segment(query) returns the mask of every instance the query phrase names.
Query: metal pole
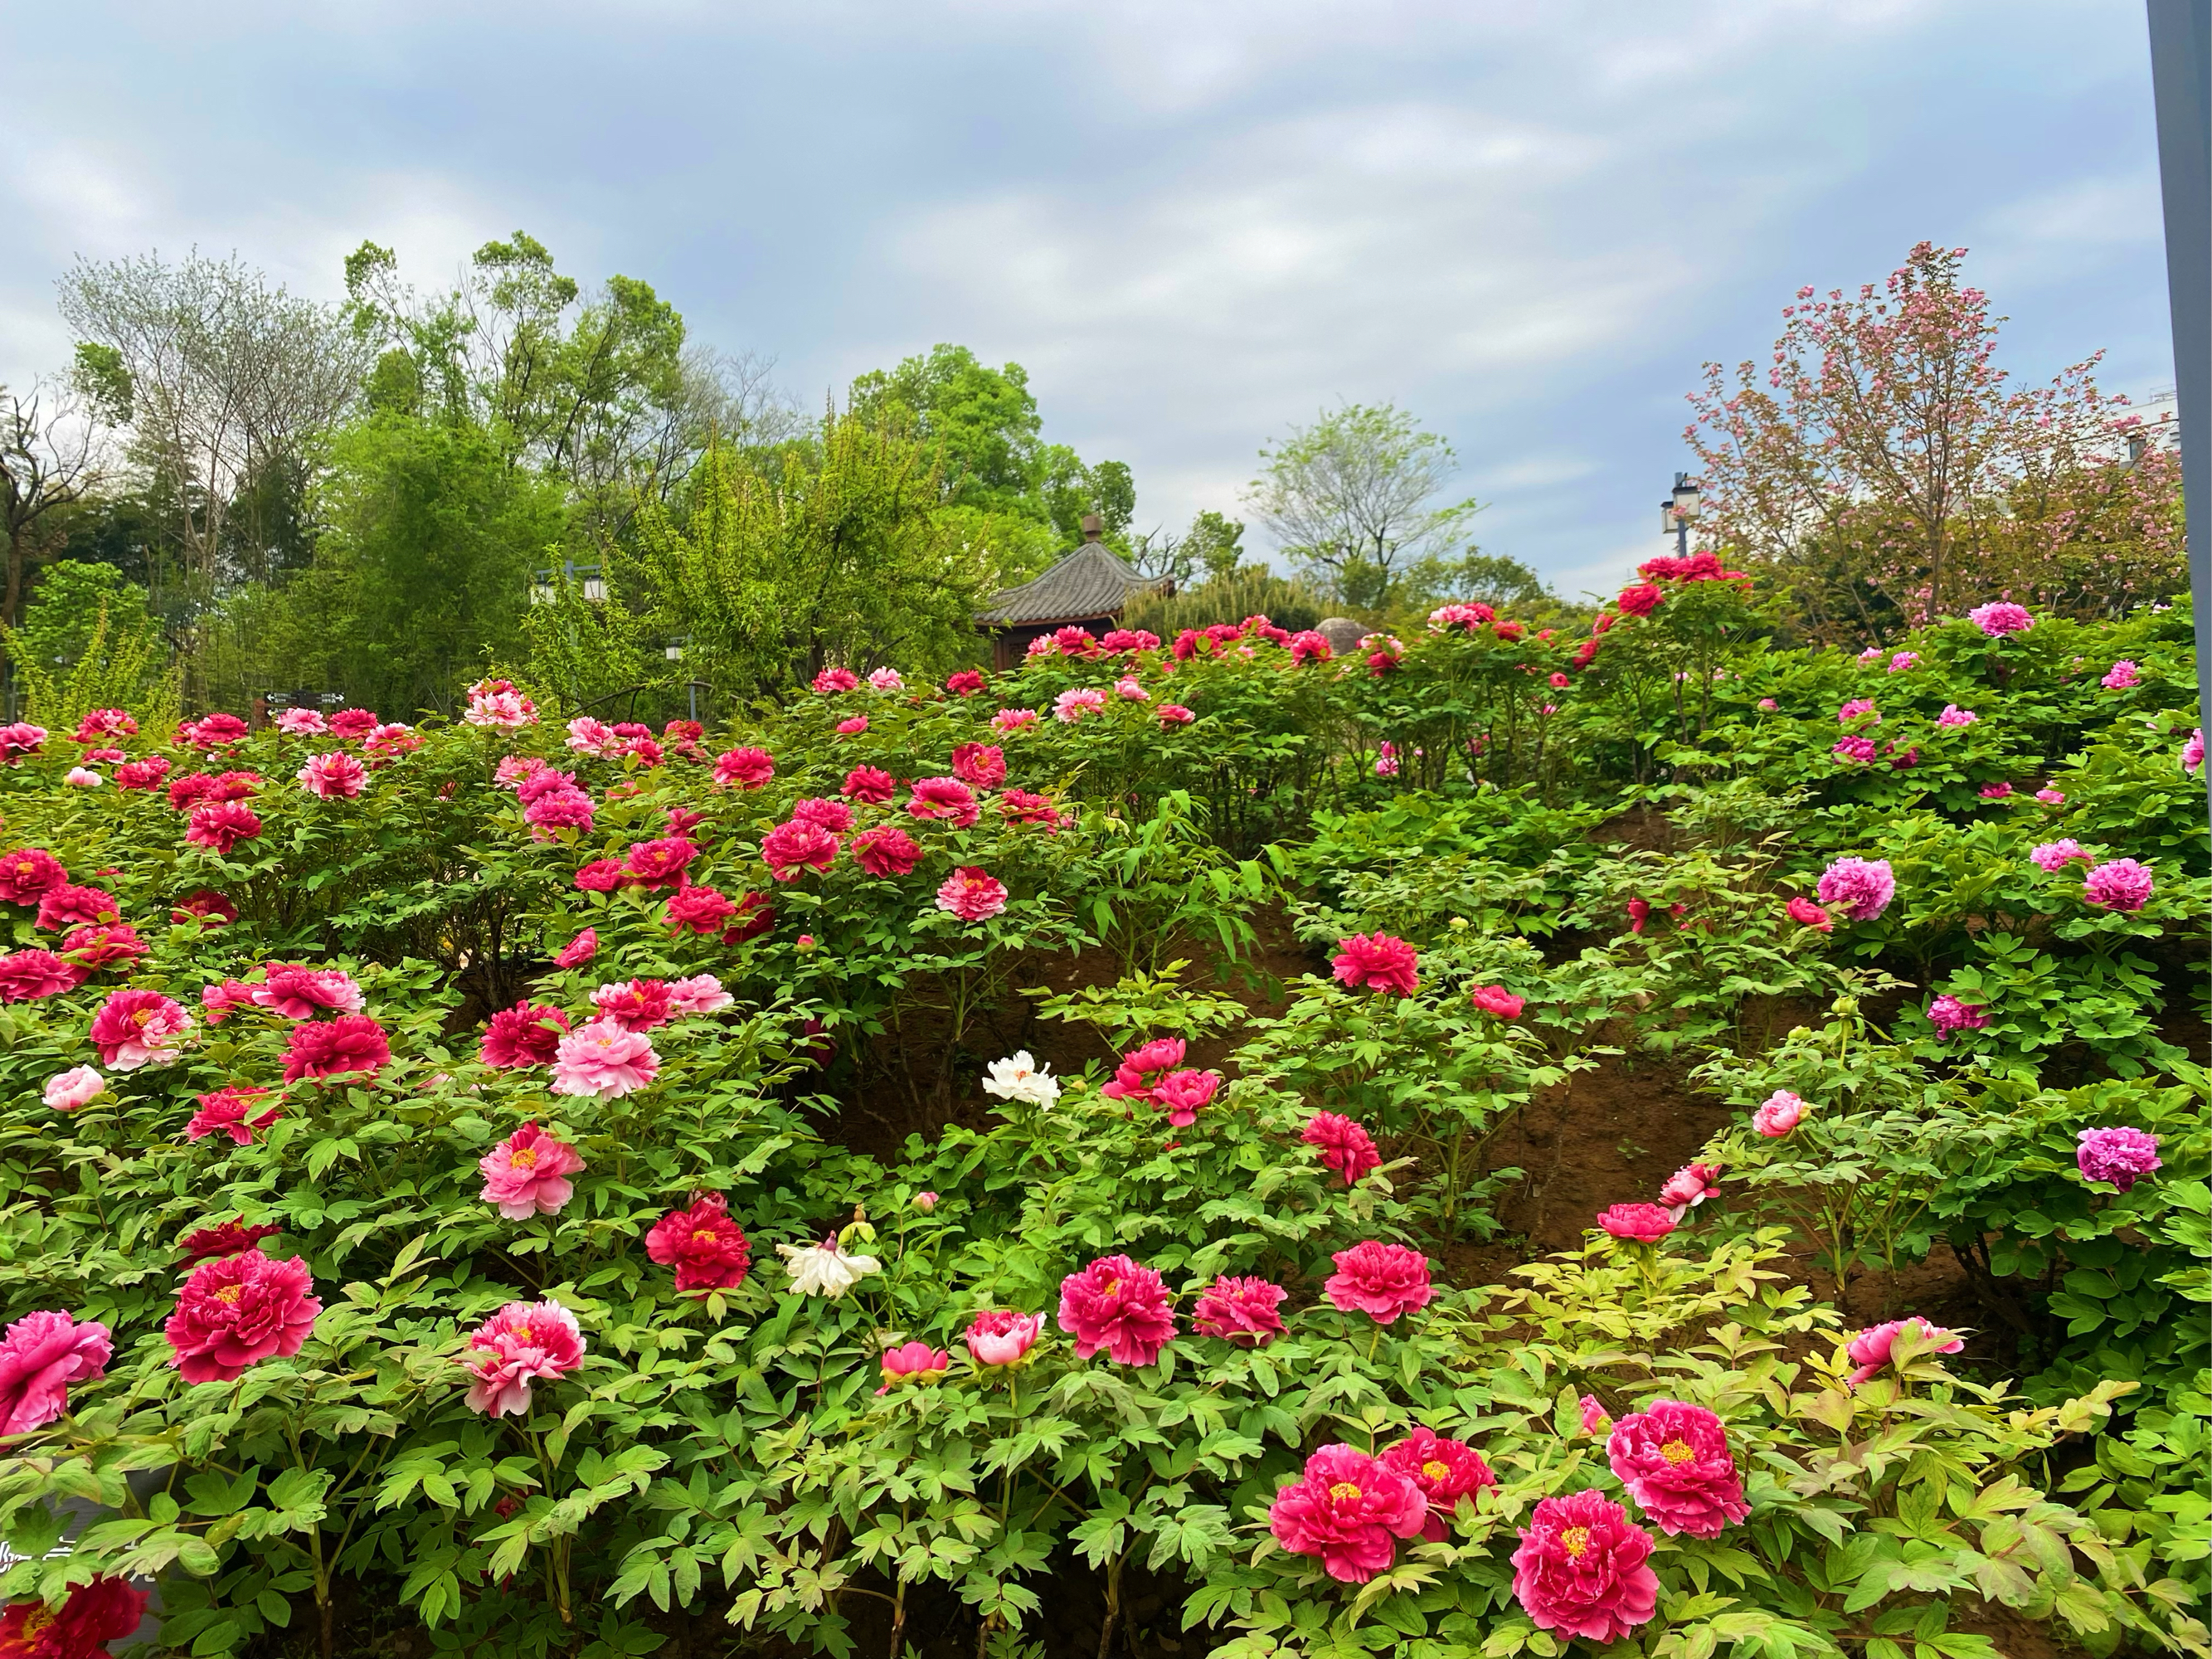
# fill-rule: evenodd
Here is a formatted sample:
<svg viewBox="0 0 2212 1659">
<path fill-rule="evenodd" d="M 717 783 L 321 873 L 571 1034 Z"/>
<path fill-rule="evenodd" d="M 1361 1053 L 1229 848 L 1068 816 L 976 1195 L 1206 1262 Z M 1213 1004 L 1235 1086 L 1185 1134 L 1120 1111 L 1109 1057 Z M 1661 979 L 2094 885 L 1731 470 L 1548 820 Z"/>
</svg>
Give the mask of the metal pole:
<svg viewBox="0 0 2212 1659">
<path fill-rule="evenodd" d="M 2199 694 L 2199 726 L 2212 720 L 2212 0 L 2147 0 L 2164 219 L 2190 576 Z M 2212 763 L 2201 772 L 2212 812 Z"/>
</svg>

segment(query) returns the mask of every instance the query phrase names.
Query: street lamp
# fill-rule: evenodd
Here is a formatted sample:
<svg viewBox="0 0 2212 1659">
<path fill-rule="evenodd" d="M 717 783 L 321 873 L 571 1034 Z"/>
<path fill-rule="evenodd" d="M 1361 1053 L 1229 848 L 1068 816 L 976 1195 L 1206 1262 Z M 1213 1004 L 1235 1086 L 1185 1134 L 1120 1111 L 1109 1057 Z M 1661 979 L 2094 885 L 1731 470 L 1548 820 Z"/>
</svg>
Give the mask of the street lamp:
<svg viewBox="0 0 2212 1659">
<path fill-rule="evenodd" d="M 1662 535 L 1673 535 L 1677 540 L 1677 557 L 1688 558 L 1688 526 L 1698 510 L 1701 500 L 1700 486 L 1685 472 L 1677 471 L 1669 497 L 1662 502 Z"/>
</svg>

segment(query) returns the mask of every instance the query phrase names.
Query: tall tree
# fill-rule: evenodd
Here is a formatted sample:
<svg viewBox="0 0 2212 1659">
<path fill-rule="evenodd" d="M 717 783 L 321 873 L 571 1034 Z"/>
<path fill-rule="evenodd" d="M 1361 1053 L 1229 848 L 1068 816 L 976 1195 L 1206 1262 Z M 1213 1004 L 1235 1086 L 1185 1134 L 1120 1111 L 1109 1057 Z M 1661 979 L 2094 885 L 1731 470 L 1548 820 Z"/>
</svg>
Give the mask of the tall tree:
<svg viewBox="0 0 2212 1659">
<path fill-rule="evenodd" d="M 104 481 L 100 420 L 96 404 L 65 386 L 42 384 L 23 397 L 0 385 L 0 527 L 6 534 L 5 592 L 0 592 L 0 623 L 13 627 L 20 621 L 27 575 L 34 563 L 58 552 L 66 539 L 67 509 L 83 500 Z"/>
<path fill-rule="evenodd" d="M 1261 450 L 1261 474 L 1247 487 L 1246 500 L 1288 556 L 1350 602 L 1377 607 L 1387 602 L 1405 567 L 1459 532 L 1480 507 L 1473 498 L 1439 507 L 1431 503 L 1457 470 L 1456 455 L 1443 437 L 1421 428 L 1410 414 L 1387 402 L 1380 406 L 1345 404 Z"/>
<path fill-rule="evenodd" d="M 106 263 L 81 259 L 58 283 L 60 312 L 81 339 L 79 375 L 99 385 L 107 406 L 124 417 L 132 459 L 169 480 L 173 531 L 185 565 L 205 593 L 228 574 L 265 577 L 258 550 L 268 544 L 257 526 L 242 540 L 247 568 L 234 574 L 222 568 L 234 506 L 247 486 L 274 469 L 304 473 L 304 451 L 311 439 L 339 419 L 358 392 L 366 357 L 332 309 L 291 295 L 239 260 L 204 258 L 195 250 L 174 264 L 153 253 Z"/>
</svg>

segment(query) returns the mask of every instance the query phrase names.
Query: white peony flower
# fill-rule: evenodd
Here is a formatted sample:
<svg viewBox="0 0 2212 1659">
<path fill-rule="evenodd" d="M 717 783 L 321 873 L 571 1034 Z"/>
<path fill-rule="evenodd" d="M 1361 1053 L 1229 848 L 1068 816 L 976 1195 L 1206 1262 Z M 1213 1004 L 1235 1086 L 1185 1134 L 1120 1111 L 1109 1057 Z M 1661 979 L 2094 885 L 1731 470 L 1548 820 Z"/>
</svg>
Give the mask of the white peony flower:
<svg viewBox="0 0 2212 1659">
<path fill-rule="evenodd" d="M 845 1253 L 834 1235 L 819 1244 L 803 1246 L 780 1243 L 775 1247 L 783 1261 L 793 1291 L 804 1295 L 821 1294 L 836 1300 L 864 1277 L 881 1271 L 881 1263 L 874 1257 Z"/>
<path fill-rule="evenodd" d="M 982 1087 L 986 1093 L 1011 1101 L 1019 1101 L 1042 1107 L 1051 1107 L 1060 1096 L 1060 1085 L 1047 1067 L 1040 1066 L 1027 1050 L 990 1064 Z"/>
</svg>

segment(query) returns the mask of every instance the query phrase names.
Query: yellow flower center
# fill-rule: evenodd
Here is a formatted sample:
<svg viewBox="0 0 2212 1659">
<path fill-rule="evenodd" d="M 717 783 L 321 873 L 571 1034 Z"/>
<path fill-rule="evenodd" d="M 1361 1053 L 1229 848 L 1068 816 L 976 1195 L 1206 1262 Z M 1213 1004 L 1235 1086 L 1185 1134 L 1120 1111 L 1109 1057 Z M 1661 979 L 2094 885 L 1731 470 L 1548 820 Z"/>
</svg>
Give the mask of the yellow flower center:
<svg viewBox="0 0 2212 1659">
<path fill-rule="evenodd" d="M 27 1638 L 34 1637 L 56 1621 L 57 1615 L 42 1602 L 26 1615 L 21 1629 L 21 1635 Z"/>
<path fill-rule="evenodd" d="M 1431 1481 L 1441 1482 L 1448 1478 L 1450 1473 L 1449 1467 L 1441 1461 L 1431 1461 L 1422 1465 L 1422 1474 Z"/>
<path fill-rule="evenodd" d="M 213 1299 L 228 1305 L 236 1305 L 242 1297 L 242 1287 L 235 1284 L 225 1285 L 213 1292 Z"/>
<path fill-rule="evenodd" d="M 1587 1528 L 1577 1527 L 1568 1529 L 1561 1534 L 1561 1540 L 1571 1559 L 1578 1560 L 1588 1549 L 1589 1533 Z"/>
<path fill-rule="evenodd" d="M 1104 1299 L 1111 1299 L 1117 1296 L 1121 1287 L 1119 1279 L 1109 1279 L 1103 1289 L 1102 1295 Z"/>
<path fill-rule="evenodd" d="M 1695 1455 L 1693 1449 L 1686 1442 L 1680 1439 L 1674 1439 L 1662 1443 L 1660 1453 L 1668 1464 L 1679 1465 L 1692 1461 Z"/>
<path fill-rule="evenodd" d="M 694 1231 L 692 1237 L 694 1242 L 699 1243 L 712 1243 L 717 1241 L 717 1234 L 711 1230 L 703 1228 Z"/>
<path fill-rule="evenodd" d="M 20 876 L 27 877 L 34 873 L 34 866 L 27 861 L 21 861 L 16 866 L 16 873 Z M 40 1616 L 34 1613 L 33 1617 Z M 46 1615 L 50 1619 L 52 1615 Z"/>
<path fill-rule="evenodd" d="M 532 1333 L 530 1327 L 526 1323 L 515 1326 L 511 1328 L 511 1335 L 519 1341 L 527 1343 L 533 1340 Z"/>
<path fill-rule="evenodd" d="M 1333 1501 L 1342 1503 L 1356 1501 L 1364 1497 L 1363 1489 L 1355 1483 L 1340 1482 L 1329 1487 L 1329 1495 Z"/>
<path fill-rule="evenodd" d="M 131 1018 L 134 1024 L 142 1029 L 148 1024 L 152 1016 L 153 1010 L 149 1008 L 142 1008 L 134 1013 Z"/>
<path fill-rule="evenodd" d="M 537 1152 L 529 1146 L 513 1149 L 510 1154 L 510 1163 L 513 1167 L 526 1169 L 532 1168 L 537 1161 Z"/>
</svg>

